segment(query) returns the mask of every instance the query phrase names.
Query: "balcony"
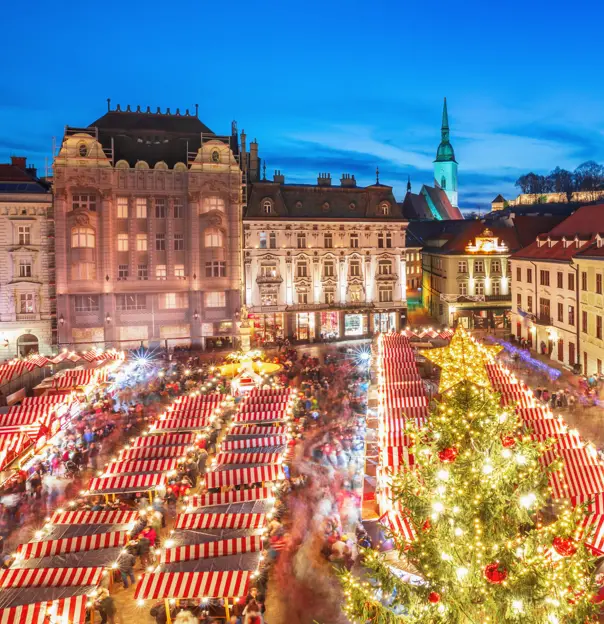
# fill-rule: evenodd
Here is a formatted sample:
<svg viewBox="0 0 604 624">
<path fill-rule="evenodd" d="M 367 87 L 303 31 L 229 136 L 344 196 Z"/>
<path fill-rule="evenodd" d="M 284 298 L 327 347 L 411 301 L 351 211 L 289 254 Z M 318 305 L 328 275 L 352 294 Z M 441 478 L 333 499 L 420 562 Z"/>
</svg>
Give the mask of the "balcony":
<svg viewBox="0 0 604 624">
<path fill-rule="evenodd" d="M 493 294 L 489 295 L 485 295 L 485 301 L 490 302 L 510 302 L 511 300 L 511 294 Z"/>
<path fill-rule="evenodd" d="M 551 316 L 543 314 L 538 314 L 533 318 L 533 322 L 537 325 L 546 326 L 553 326 L 554 320 Z"/>
<path fill-rule="evenodd" d="M 17 313 L 16 316 L 16 320 L 19 321 L 34 321 L 38 319 L 38 315 L 35 313 Z"/>
<path fill-rule="evenodd" d="M 282 283 L 283 279 L 280 275 L 259 275 L 256 279 L 257 284 L 278 284 Z"/>
<path fill-rule="evenodd" d="M 376 281 L 380 282 L 384 282 L 395 281 L 398 279 L 398 274 L 394 273 L 378 273 L 375 277 Z"/>
</svg>

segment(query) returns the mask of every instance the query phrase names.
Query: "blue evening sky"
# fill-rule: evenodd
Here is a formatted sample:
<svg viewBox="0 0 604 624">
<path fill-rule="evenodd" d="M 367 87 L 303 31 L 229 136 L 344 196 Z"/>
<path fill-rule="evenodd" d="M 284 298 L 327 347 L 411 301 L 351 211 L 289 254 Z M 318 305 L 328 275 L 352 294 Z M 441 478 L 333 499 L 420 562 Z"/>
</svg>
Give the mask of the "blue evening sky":
<svg viewBox="0 0 604 624">
<path fill-rule="evenodd" d="M 215 1 L 77 2 L 31 0 L 25 3 L 8 3 L 1 10 L 3 60 L 0 87 L 0 161 L 6 162 L 10 154 L 27 155 L 41 170 L 51 153 L 52 136 L 60 140 L 64 125 L 83 126 L 105 113 L 107 96 L 114 104 L 190 108 L 200 104 L 200 118 L 217 134 L 227 134 L 234 118 L 250 139 L 257 138 L 269 173 L 280 168 L 289 181 L 310 181 L 325 170 L 338 180 L 342 172 L 354 173 L 361 183 L 371 183 L 378 165 L 382 182 L 394 185 L 396 197 L 403 198 L 408 174 L 417 192 L 421 183 L 432 183 L 432 163 L 438 143 L 443 95 L 448 97 L 452 141 L 459 164 L 459 204 L 468 210 L 487 203 L 498 193 L 515 196 L 514 180 L 526 171 L 546 172 L 558 165 L 572 169 L 587 159 L 603 160 L 604 83 L 601 79 L 600 43 L 604 4 L 597 0 L 585 0 L 579 3 L 509 0 L 505 2 L 398 0 Z"/>
</svg>

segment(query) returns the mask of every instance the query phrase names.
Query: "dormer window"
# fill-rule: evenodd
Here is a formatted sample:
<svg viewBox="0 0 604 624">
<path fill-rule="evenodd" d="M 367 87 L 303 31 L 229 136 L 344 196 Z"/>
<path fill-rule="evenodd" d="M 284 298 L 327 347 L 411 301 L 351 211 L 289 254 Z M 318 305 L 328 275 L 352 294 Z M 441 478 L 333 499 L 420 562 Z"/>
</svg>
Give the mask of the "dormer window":
<svg viewBox="0 0 604 624">
<path fill-rule="evenodd" d="M 219 163 L 220 161 L 220 155 L 219 151 L 215 149 L 211 153 L 211 161 L 214 163 Z"/>
<path fill-rule="evenodd" d="M 378 209 L 378 214 L 382 216 L 386 216 L 390 215 L 390 206 L 389 202 L 384 201 L 379 204 Z"/>
<path fill-rule="evenodd" d="M 262 201 L 262 213 L 266 215 L 274 214 L 273 213 L 273 203 L 270 199 L 266 199 Z"/>
<path fill-rule="evenodd" d="M 87 147 L 85 143 L 80 143 L 78 147 L 78 152 L 80 157 L 87 157 L 88 153 L 88 151 Z"/>
</svg>

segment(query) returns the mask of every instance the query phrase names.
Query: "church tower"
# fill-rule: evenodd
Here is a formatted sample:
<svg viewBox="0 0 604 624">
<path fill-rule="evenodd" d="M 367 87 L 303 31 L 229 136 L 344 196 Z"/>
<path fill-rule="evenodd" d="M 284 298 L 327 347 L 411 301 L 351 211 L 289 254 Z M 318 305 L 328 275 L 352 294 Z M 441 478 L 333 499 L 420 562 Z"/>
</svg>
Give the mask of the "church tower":
<svg viewBox="0 0 604 624">
<path fill-rule="evenodd" d="M 436 184 L 442 188 L 446 193 L 453 207 L 458 207 L 458 163 L 456 162 L 453 148 L 450 142 L 447 102 L 445 97 L 444 102 L 441 132 L 441 140 L 434 163 L 434 176 Z"/>
</svg>

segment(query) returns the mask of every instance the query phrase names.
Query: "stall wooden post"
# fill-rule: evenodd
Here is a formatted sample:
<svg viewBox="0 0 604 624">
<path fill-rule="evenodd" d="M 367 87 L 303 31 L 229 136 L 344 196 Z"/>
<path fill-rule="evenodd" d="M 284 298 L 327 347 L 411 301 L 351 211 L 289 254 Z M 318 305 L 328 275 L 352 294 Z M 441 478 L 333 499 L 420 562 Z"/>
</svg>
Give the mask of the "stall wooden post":
<svg viewBox="0 0 604 624">
<path fill-rule="evenodd" d="M 90 609 L 90 624 L 94 624 L 95 619 L 95 615 L 94 601 Z"/>
<path fill-rule="evenodd" d="M 229 599 L 227 598 L 224 599 L 225 617 L 225 621 L 228 623 L 230 619 L 229 603 Z"/>
<path fill-rule="evenodd" d="M 109 496 L 108 494 L 104 494 L 104 496 L 106 504 L 110 503 L 109 502 Z"/>
<path fill-rule="evenodd" d="M 153 499 L 152 492 L 150 489 L 148 492 L 148 496 L 150 504 L 154 503 L 153 502 Z"/>
</svg>

